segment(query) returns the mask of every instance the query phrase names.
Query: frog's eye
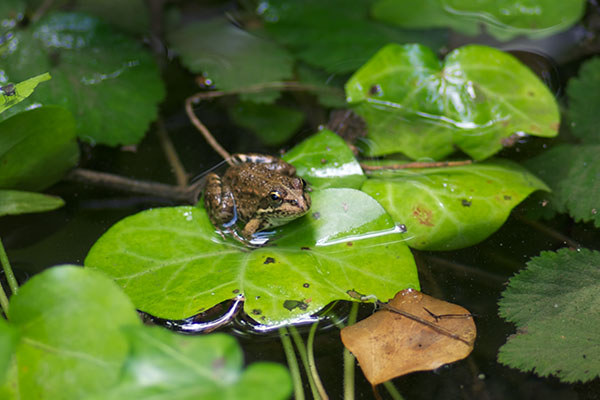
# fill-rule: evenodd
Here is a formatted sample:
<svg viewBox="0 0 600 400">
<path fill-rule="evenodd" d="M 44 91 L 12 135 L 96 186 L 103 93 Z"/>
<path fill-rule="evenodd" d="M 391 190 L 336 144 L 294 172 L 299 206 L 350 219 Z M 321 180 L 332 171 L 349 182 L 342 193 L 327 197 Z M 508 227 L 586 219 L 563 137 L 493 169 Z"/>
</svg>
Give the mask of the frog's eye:
<svg viewBox="0 0 600 400">
<path fill-rule="evenodd" d="M 280 193 L 276 191 L 271 191 L 269 194 L 269 198 L 274 202 L 280 202 L 282 201 L 282 197 Z"/>
</svg>

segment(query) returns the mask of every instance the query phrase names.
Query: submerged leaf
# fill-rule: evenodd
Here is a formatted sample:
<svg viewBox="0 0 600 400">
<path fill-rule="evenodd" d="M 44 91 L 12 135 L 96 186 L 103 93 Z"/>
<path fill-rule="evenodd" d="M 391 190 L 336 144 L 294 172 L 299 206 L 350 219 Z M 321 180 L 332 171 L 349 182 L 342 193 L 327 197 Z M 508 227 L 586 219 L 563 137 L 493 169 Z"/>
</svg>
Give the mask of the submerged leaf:
<svg viewBox="0 0 600 400">
<path fill-rule="evenodd" d="M 127 328 L 126 333 L 132 345 L 132 349 L 124 369 L 120 384 L 106 393 L 90 399 L 105 400 L 149 399 L 206 400 L 218 399 L 228 400 L 263 399 L 286 399 L 290 395 L 292 387 L 289 374 L 283 366 L 274 363 L 260 362 L 252 364 L 243 370 L 243 355 L 240 347 L 233 337 L 223 334 L 214 334 L 202 336 L 185 336 L 168 331 L 162 328 L 141 326 Z"/>
<path fill-rule="evenodd" d="M 543 252 L 529 262 L 527 267 L 512 278 L 499 303 L 499 314 L 517 326 L 517 330 L 500 349 L 498 359 L 501 363 L 525 371 L 533 371 L 541 376 L 555 375 L 564 382 L 588 381 L 600 377 L 600 347 L 596 345 L 600 339 L 600 252 L 583 249 L 575 251 L 564 248 L 556 252 Z"/>
<path fill-rule="evenodd" d="M 581 66 L 578 77 L 569 79 L 567 91 L 569 102 L 568 114 L 571 122 L 570 126 L 574 134 L 587 143 L 600 143 L 600 114 L 597 109 L 600 104 L 600 58 L 596 57 L 586 62 Z"/>
<path fill-rule="evenodd" d="M 360 292 L 386 298 L 406 287 L 418 288 L 418 279 L 412 255 L 399 234 L 395 232 L 393 222 L 377 202 L 362 192 L 350 189 L 328 189 L 311 193 L 313 203 L 309 214 L 279 229 L 270 245 L 249 251 L 236 242 L 222 240 L 215 231 L 204 209 L 191 207 L 157 208 L 134 215 L 115 224 L 94 245 L 85 260 L 86 267 L 100 269 L 116 280 L 133 300 L 137 308 L 156 316 L 168 319 L 183 319 L 203 311 L 221 302 L 243 294 L 246 299 L 244 306 L 246 313 L 263 325 L 277 325 L 301 320 L 313 314 L 332 301 L 348 298 L 347 291 L 354 289 Z M 291 301 L 297 306 L 289 307 Z"/>
<path fill-rule="evenodd" d="M 452 153 L 454 144 L 475 159 L 485 159 L 502 149 L 504 140 L 514 134 L 528 133 L 535 136 L 550 137 L 558 135 L 559 113 L 555 99 L 548 89 L 530 70 L 511 55 L 486 46 L 470 45 L 456 49 L 447 55 L 442 64 L 430 49 L 420 45 L 404 45 L 390 44 L 381 50 L 356 72 L 346 84 L 347 101 L 356 106 L 355 112 L 365 117 L 369 126 L 369 139 L 374 143 L 369 154 L 377 155 L 401 152 L 413 158 L 440 158 Z M 424 143 L 423 135 L 434 144 Z"/>
<path fill-rule="evenodd" d="M 393 216 L 395 223 L 406 225 L 409 247 L 425 250 L 449 250 L 471 246 L 483 240 L 499 229 L 509 216 L 511 210 L 535 190 L 549 190 L 543 182 L 515 163 L 504 160 L 497 159 L 481 163 L 451 167 L 388 171 L 373 173 L 377 178 L 367 180 L 362 186 L 362 190 L 374 197 Z"/>
<path fill-rule="evenodd" d="M 60 180 L 66 171 L 78 163 L 79 149 L 76 139 L 75 122 L 70 112 L 60 107 L 46 106 L 20 113 L 0 123 L 0 166 L 0 188 L 13 188 L 27 190 L 40 190 L 50 186 Z"/>
<path fill-rule="evenodd" d="M 345 347 L 355 355 L 366 378 L 373 386 L 406 374 L 417 371 L 432 370 L 444 365 L 467 357 L 472 351 L 476 335 L 476 328 L 471 314 L 463 307 L 437 299 L 417 291 L 408 289 L 400 292 L 380 311 L 356 324 L 342 328 L 341 337 Z"/>
<path fill-rule="evenodd" d="M 37 193 L 9 190 L 0 190 L 0 216 L 9 215 L 15 215 L 27 213 L 33 213 L 53 210 L 63 206 L 64 202 L 61 198 L 53 196 Z"/>
<path fill-rule="evenodd" d="M 5 85 L 0 88 L 0 113 L 24 100 L 31 95 L 39 83 L 49 80 L 51 78 L 49 73 L 44 73 L 28 79 L 15 85 L 11 84 Z"/>
</svg>

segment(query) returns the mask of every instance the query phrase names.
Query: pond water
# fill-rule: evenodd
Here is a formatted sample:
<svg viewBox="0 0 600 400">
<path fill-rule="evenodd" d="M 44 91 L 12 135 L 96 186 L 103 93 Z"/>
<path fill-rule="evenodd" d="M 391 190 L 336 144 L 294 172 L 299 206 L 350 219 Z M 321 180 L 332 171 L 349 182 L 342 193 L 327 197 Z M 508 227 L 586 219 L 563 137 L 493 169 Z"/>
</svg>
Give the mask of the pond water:
<svg viewBox="0 0 600 400">
<path fill-rule="evenodd" d="M 555 250 L 576 243 L 588 248 L 599 248 L 597 233 L 591 224 L 575 223 L 565 215 L 546 221 L 535 221 L 529 217 L 528 210 L 539 206 L 538 200 L 528 200 L 514 209 L 507 223 L 497 232 L 480 244 L 459 251 L 433 252 L 412 250 L 416 259 L 423 293 L 464 306 L 474 314 L 478 332 L 474 352 L 466 359 L 430 372 L 415 373 L 393 380 L 405 399 L 597 399 L 600 388 L 597 380 L 587 384 L 565 384 L 554 378 L 541 378 L 532 373 L 523 373 L 499 364 L 496 360 L 498 349 L 516 329 L 499 317 L 497 303 L 508 279 L 524 267 L 526 262 L 544 250 Z M 2 218 L 0 233 L 18 280 L 23 282 L 48 266 L 63 264 L 82 264 L 92 244 L 111 226 L 122 218 L 148 208 L 175 205 L 172 201 L 149 196 L 135 196 L 79 183 L 61 182 L 48 191 L 66 200 L 64 208 L 49 213 Z M 491 44 L 510 51 L 534 70 L 559 98 L 563 97 L 565 81 L 575 74 L 582 60 L 589 56 L 586 49 L 578 45 L 587 37 L 582 27 L 576 27 L 566 32 L 540 41 L 515 40 L 503 44 L 486 36 L 475 39 L 457 34 L 451 36 L 448 49 L 475 42 Z M 170 86 L 168 98 L 162 109 L 165 126 L 187 170 L 199 174 L 220 162 L 220 158 L 202 141 L 183 112 L 183 99 L 194 92 L 193 77 L 173 59 L 164 68 Z M 154 126 L 141 144 L 133 151 L 84 145 L 81 165 L 87 168 L 145 180 L 168 182 L 174 181 Z M 316 333 L 315 352 L 317 367 L 331 399 L 343 398 L 342 346 L 338 328 L 324 321 L 325 328 Z M 250 133 L 243 132 L 230 121 L 222 106 L 208 102 L 198 106 L 197 114 L 230 152 L 277 152 L 278 148 L 261 146 Z M 240 325 L 219 329 L 237 336 L 244 349 L 246 361 L 269 360 L 286 364 L 286 359 L 277 333 L 240 332 Z M 327 122 L 328 112 L 318 107 L 312 97 L 301 94 L 286 94 L 282 101 L 311 112 L 293 143 L 315 132 L 318 126 Z M 550 141 L 529 138 L 500 155 L 519 161 L 542 151 Z M 356 367 L 356 398 L 373 398 L 372 389 Z M 335 309 L 338 318 L 344 319 L 349 306 L 341 303 Z M 372 305 L 361 305 L 359 319 L 373 313 Z M 388 398 L 385 389 L 380 388 L 383 398 Z"/>
</svg>

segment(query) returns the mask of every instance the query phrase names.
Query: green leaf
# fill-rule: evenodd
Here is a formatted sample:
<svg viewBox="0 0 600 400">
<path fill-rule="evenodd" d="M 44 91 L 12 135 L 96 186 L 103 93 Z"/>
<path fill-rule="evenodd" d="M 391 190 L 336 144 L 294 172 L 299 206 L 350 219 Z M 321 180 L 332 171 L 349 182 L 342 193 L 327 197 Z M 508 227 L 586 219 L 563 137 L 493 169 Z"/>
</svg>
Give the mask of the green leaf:
<svg viewBox="0 0 600 400">
<path fill-rule="evenodd" d="M 252 102 L 241 102 L 229 109 L 230 116 L 235 123 L 252 131 L 259 137 L 264 144 L 271 146 L 276 146 L 284 143 L 293 136 L 302 124 L 305 118 L 303 113 L 292 108 L 269 104 L 259 104 Z"/>
<path fill-rule="evenodd" d="M 595 345 L 600 339 L 600 252 L 581 249 L 574 251 L 566 248 L 555 252 L 542 252 L 540 256 L 530 260 L 527 267 L 512 278 L 499 303 L 499 315 L 516 324 L 517 330 L 500 349 L 498 359 L 501 363 L 525 371 L 533 371 L 541 376 L 555 375 L 564 382 L 588 381 L 600 377 L 600 347 Z"/>
<path fill-rule="evenodd" d="M 551 0 L 530 0 L 525 3 L 513 0 L 496 1 L 492 0 L 482 0 L 474 2 L 470 0 L 429 0 L 416 3 L 408 0 L 379 0 L 373 5 L 372 13 L 375 18 L 407 28 L 425 29 L 430 28 L 448 27 L 470 35 L 479 34 L 479 25 L 485 26 L 486 31 L 501 40 L 508 40 L 518 35 L 524 35 L 534 38 L 542 38 L 566 30 L 581 18 L 585 10 L 585 0 L 571 0 L 559 2 Z"/>
<path fill-rule="evenodd" d="M 297 57 L 309 64 L 323 68 L 328 72 L 337 73 L 346 73 L 354 71 L 382 47 L 391 42 L 419 42 L 435 47 L 441 47 L 445 42 L 445 36 L 439 32 L 422 32 L 406 31 L 370 20 L 368 14 L 371 0 L 357 0 L 349 2 L 342 0 L 307 0 L 303 1 L 269 0 L 260 3 L 258 11 L 265 22 L 267 32 L 277 41 L 290 47 Z"/>
<path fill-rule="evenodd" d="M 245 296 L 244 310 L 261 324 L 279 325 L 304 319 L 336 299 L 351 299 L 346 292 L 353 289 L 363 294 L 373 294 L 382 299 L 391 298 L 398 291 L 408 287 L 418 288 L 418 278 L 412 254 L 395 232 L 393 222 L 377 202 L 362 192 L 350 189 L 328 189 L 312 192 L 312 206 L 309 214 L 279 229 L 272 245 L 249 251 L 233 240 L 225 241 L 216 233 L 204 209 L 191 207 L 158 208 L 142 212 L 124 219 L 113 226 L 95 243 L 85 260 L 86 267 L 100 269 L 115 279 L 132 299 L 137 308 L 156 316 L 168 319 L 181 319 L 189 317 L 240 294 Z"/>
<path fill-rule="evenodd" d="M 481 163 L 452 167 L 389 171 L 373 174 L 379 178 L 369 179 L 363 184 L 362 190 L 374 197 L 390 214 L 397 224 L 403 224 L 407 227 L 408 245 L 414 248 L 426 250 L 450 250 L 471 246 L 483 240 L 499 229 L 509 216 L 511 210 L 531 193 L 536 190 L 549 190 L 543 182 L 515 163 L 504 160 L 498 159 Z"/>
<path fill-rule="evenodd" d="M 76 0 L 75 10 L 79 11 L 89 13 L 99 17 L 106 21 L 111 23 L 126 31 L 137 33 L 146 33 L 150 28 L 150 17 L 148 8 L 146 4 L 143 0 L 129 0 L 125 1 L 119 0 Z"/>
<path fill-rule="evenodd" d="M 526 162 L 526 166 L 549 185 L 553 192 L 546 196 L 549 200 L 548 205 L 561 213 L 568 212 L 576 222 L 582 221 L 587 222 L 592 221 L 596 227 L 600 227 L 600 182 L 598 178 L 600 174 L 600 160 L 598 156 L 600 152 L 600 145 L 573 145 L 563 144 L 555 147 Z"/>
<path fill-rule="evenodd" d="M 312 94 L 316 95 L 320 104 L 326 107 L 338 108 L 342 108 L 346 107 L 346 102 L 343 87 L 345 79 L 335 74 L 328 74 L 305 64 L 299 64 L 296 69 L 299 82 L 320 88 L 322 90 L 313 91 Z"/>
<path fill-rule="evenodd" d="M 573 133 L 587 143 L 600 143 L 600 113 L 598 113 L 598 105 L 600 105 L 600 58 L 596 57 L 586 62 L 581 66 L 578 77 L 572 78 L 568 81 L 567 92 L 569 100 L 568 116 L 571 123 L 570 125 Z"/>
<path fill-rule="evenodd" d="M 2 101 L 0 104 L 0 113 L 17 104 L 31 95 L 39 83 L 49 80 L 51 78 L 49 73 L 45 73 L 26 80 L 15 85 L 10 90 L 6 84 L 0 91 L 0 98 Z"/>
<path fill-rule="evenodd" d="M 28 192 L 8 190 L 0 190 L 0 216 L 9 215 L 15 215 L 27 213 L 33 213 L 53 210 L 63 206 L 64 202 L 61 198 L 43 194 Z"/>
<path fill-rule="evenodd" d="M 241 349 L 234 338 L 223 334 L 214 334 L 203 336 L 185 336 L 167 331 L 162 328 L 141 326 L 125 330 L 132 344 L 132 351 L 126 364 L 120 385 L 95 399 L 112 400 L 145 399 L 184 400 L 241 399 L 285 399 L 289 397 L 292 388 L 290 376 L 285 367 L 277 364 L 262 362 L 252 364 L 243 371 L 243 357 Z"/>
<path fill-rule="evenodd" d="M 16 351 L 16 375 L 12 376 L 0 390 L 0 397 L 4 399 L 69 399 L 86 398 L 92 393 L 106 388 L 117 381 L 120 367 L 128 353 L 128 342 L 120 328 L 129 325 L 135 325 L 141 323 L 130 301 L 113 282 L 98 272 L 72 266 L 62 266 L 46 270 L 30 279 L 10 300 L 9 319 L 11 324 L 19 329 L 21 338 Z"/>
<path fill-rule="evenodd" d="M 57 104 L 69 109 L 77 118 L 77 132 L 80 138 L 89 142 L 113 145 L 138 143 L 143 137 L 149 125 L 157 117 L 157 106 L 164 96 L 165 92 L 154 57 L 136 41 L 114 31 L 107 25 L 92 17 L 74 13 L 52 13 L 25 30 L 16 32 L 14 50 L 0 62 L 0 74 L 13 81 L 18 81 L 49 70 L 53 78 L 49 83 L 38 87 L 33 100 L 28 99 L 0 116 L 1 118 L 29 107 L 33 104 Z"/>
<path fill-rule="evenodd" d="M 369 127 L 369 138 L 375 142 L 387 137 L 375 147 L 378 153 L 369 152 L 374 155 L 402 152 L 414 158 L 429 157 L 439 158 L 452 152 L 452 143 L 475 159 L 484 159 L 501 150 L 503 140 L 514 134 L 522 132 L 537 136 L 552 137 L 557 135 L 559 124 L 559 111 L 553 95 L 535 74 L 511 55 L 486 46 L 470 45 L 459 48 L 448 54 L 443 65 L 429 48 L 419 45 L 404 45 L 390 44 L 381 50 L 354 74 L 346 84 L 347 101 L 362 106 L 355 109 L 358 114 L 365 114 Z M 418 153 L 423 144 L 418 138 L 401 138 L 405 135 L 424 135 L 429 139 L 440 136 L 433 147 L 438 149 L 434 155 Z M 385 123 L 373 124 L 376 118 L 382 119 Z M 416 148 L 407 149 L 402 146 L 416 144 Z"/>
<path fill-rule="evenodd" d="M 169 33 L 168 38 L 171 45 L 180 55 L 182 63 L 193 73 L 201 73 L 212 81 L 219 90 L 235 90 L 259 84 L 291 79 L 293 75 L 292 67 L 293 59 L 286 51 L 271 41 L 255 36 L 235 26 L 222 17 L 191 23 Z M 267 100 L 272 101 L 278 96 L 278 92 L 273 92 Z"/>
<path fill-rule="evenodd" d="M 341 187 L 360 188 L 365 179 L 362 168 L 345 142 L 336 134 L 328 130 L 324 129 L 293 148 L 282 157 L 286 161 L 294 165 L 298 174 L 316 188 Z"/>
<path fill-rule="evenodd" d="M 75 122 L 70 112 L 60 107 L 46 106 L 40 108 L 20 113 L 0 123 L 0 166 L 0 188 L 13 188 L 27 190 L 40 190 L 50 186 L 60 180 L 66 171 L 77 163 L 79 155 L 79 149 L 75 135 Z"/>
<path fill-rule="evenodd" d="M 19 331 L 8 323 L 4 318 L 0 317 L 0 385 L 4 382 L 7 370 L 8 370 L 19 340 Z"/>
</svg>

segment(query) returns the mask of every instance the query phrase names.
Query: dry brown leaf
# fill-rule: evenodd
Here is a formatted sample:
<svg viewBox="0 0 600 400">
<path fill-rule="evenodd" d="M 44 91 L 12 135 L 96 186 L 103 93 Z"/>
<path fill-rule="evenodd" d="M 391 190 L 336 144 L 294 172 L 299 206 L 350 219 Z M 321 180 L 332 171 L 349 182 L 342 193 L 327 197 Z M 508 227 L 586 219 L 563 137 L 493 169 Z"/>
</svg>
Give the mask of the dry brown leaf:
<svg viewBox="0 0 600 400">
<path fill-rule="evenodd" d="M 476 328 L 471 314 L 463 307 L 437 299 L 412 289 L 400 291 L 388 304 L 382 305 L 382 310 L 355 324 L 342 329 L 341 337 L 346 348 L 356 356 L 365 376 L 373 386 L 411 372 L 436 369 L 441 366 L 464 358 L 472 351 L 476 333 Z"/>
</svg>

